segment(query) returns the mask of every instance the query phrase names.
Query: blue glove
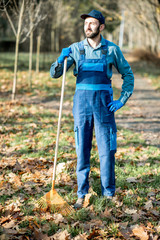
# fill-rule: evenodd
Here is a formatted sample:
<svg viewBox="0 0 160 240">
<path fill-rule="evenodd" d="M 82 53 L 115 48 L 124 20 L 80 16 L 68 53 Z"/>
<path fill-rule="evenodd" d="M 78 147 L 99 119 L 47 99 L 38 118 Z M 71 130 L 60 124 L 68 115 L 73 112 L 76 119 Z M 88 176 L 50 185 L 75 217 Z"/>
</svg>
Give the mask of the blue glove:
<svg viewBox="0 0 160 240">
<path fill-rule="evenodd" d="M 121 101 L 117 100 L 110 102 L 107 106 L 107 107 L 111 107 L 109 109 L 110 112 L 115 112 L 119 109 L 124 105 Z"/>
<path fill-rule="evenodd" d="M 58 58 L 58 60 L 57 58 L 58 63 L 63 63 L 65 58 L 65 57 L 69 57 L 69 55 L 72 51 L 70 46 L 69 48 L 63 48 L 61 54 Z"/>
</svg>

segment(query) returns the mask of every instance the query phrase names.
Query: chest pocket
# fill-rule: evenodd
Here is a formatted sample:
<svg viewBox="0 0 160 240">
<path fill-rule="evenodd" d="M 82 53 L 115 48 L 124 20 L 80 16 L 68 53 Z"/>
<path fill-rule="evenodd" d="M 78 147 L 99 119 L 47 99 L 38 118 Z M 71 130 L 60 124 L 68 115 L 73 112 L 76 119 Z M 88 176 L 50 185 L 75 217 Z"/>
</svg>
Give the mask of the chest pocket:
<svg viewBox="0 0 160 240">
<path fill-rule="evenodd" d="M 104 71 L 104 67 L 103 63 L 89 63 L 85 62 L 87 63 L 84 62 L 82 65 L 82 71 L 92 71 L 93 72 L 94 71 L 99 72 L 103 72 Z"/>
</svg>

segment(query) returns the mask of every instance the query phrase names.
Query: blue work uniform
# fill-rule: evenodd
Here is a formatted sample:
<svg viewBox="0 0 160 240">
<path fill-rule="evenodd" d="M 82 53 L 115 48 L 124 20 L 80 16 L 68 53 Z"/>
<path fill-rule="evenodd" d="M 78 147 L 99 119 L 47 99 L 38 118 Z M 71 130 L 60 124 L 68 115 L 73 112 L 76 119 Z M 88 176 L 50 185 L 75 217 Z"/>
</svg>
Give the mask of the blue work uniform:
<svg viewBox="0 0 160 240">
<path fill-rule="evenodd" d="M 88 58 L 89 53 L 88 48 L 93 54 L 94 49 L 88 44 L 87 39 L 78 43 L 71 45 L 72 52 L 68 60 L 68 69 L 73 63 L 75 64 L 74 75 L 77 76 L 76 89 L 73 101 L 73 106 L 74 126 L 77 157 L 77 178 L 78 190 L 77 192 L 78 198 L 83 198 L 88 192 L 89 186 L 90 158 L 90 153 L 92 146 L 93 128 L 95 128 L 95 134 L 98 147 L 100 163 L 101 189 L 104 196 L 113 196 L 115 193 L 115 163 L 116 141 L 116 132 L 117 132 L 115 120 L 113 112 L 110 112 L 107 106 L 113 99 L 113 90 L 111 84 L 111 59 L 115 61 L 115 66 L 120 73 L 126 77 L 128 74 L 128 81 L 123 81 L 122 91 L 120 99 L 124 104 L 131 95 L 133 91 L 133 86 L 134 78 L 130 66 L 124 58 L 119 48 L 114 44 L 106 40 L 101 35 L 101 43 L 96 47 L 97 53 L 94 58 Z M 51 77 L 58 77 L 62 74 L 63 66 L 59 66 L 56 61 L 51 67 Z M 116 48 L 120 52 L 121 58 L 119 61 L 125 61 L 118 64 L 116 60 L 115 51 Z M 119 71 L 122 65 L 124 69 Z M 113 54 L 112 58 L 108 56 Z M 128 85 L 128 89 L 124 87 Z"/>
</svg>

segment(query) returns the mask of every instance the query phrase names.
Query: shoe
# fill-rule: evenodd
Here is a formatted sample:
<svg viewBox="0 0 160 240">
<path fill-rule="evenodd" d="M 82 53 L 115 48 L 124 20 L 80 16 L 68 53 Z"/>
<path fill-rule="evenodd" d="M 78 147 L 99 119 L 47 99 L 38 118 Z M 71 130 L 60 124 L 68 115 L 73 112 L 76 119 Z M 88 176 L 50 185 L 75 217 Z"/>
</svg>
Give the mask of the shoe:
<svg viewBox="0 0 160 240">
<path fill-rule="evenodd" d="M 77 209 L 82 208 L 84 200 L 84 198 L 78 198 L 78 199 L 74 205 L 74 208 Z"/>
</svg>

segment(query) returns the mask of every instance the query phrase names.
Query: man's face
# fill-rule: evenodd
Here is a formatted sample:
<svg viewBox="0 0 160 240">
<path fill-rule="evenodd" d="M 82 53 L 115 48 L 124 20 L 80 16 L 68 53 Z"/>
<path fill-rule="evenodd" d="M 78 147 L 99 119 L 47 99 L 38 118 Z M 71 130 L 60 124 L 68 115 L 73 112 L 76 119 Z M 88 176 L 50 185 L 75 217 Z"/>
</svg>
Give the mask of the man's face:
<svg viewBox="0 0 160 240">
<path fill-rule="evenodd" d="M 84 31 L 87 38 L 95 38 L 100 32 L 100 24 L 98 20 L 94 18 L 90 17 L 89 17 L 85 19 L 84 26 Z"/>
</svg>

